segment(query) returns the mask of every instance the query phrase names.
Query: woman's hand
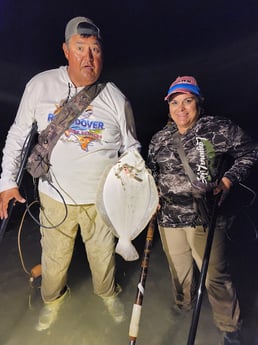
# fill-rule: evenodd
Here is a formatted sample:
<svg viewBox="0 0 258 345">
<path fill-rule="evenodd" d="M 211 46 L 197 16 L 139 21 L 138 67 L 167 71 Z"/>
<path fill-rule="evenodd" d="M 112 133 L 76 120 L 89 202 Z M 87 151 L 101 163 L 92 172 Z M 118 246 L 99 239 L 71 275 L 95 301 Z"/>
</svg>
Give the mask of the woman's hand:
<svg viewBox="0 0 258 345">
<path fill-rule="evenodd" d="M 213 190 L 213 194 L 215 195 L 219 195 L 217 194 L 221 193 L 221 196 L 218 203 L 218 206 L 222 206 L 221 205 L 224 201 L 229 193 L 230 189 L 232 186 L 232 182 L 227 177 L 223 177 L 218 184 Z"/>
</svg>

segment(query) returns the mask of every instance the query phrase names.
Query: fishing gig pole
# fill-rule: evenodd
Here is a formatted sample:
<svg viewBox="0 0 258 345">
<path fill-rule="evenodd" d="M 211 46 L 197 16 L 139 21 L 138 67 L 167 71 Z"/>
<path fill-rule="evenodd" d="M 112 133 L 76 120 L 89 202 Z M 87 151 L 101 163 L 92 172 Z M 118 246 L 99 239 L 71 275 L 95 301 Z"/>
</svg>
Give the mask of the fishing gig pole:
<svg viewBox="0 0 258 345">
<path fill-rule="evenodd" d="M 154 233 L 156 222 L 156 212 L 152 217 L 150 221 L 148 226 L 145 244 L 144 251 L 141 264 L 141 269 L 139 281 L 137 287 L 137 291 L 135 301 L 133 307 L 130 324 L 129 329 L 129 345 L 136 345 L 136 340 L 138 336 L 140 320 L 144 294 L 146 281 L 148 272 L 150 253 L 151 252 Z"/>
<path fill-rule="evenodd" d="M 187 345 L 194 345 L 199 319 L 204 291 L 205 287 L 205 282 L 207 274 L 212 245 L 215 230 L 216 226 L 217 215 L 218 215 L 219 200 L 221 196 L 220 192 L 215 198 L 213 207 L 210 219 L 208 228 L 208 232 L 205 249 L 204 253 L 202 266 L 200 272 L 199 282 L 198 287 L 197 297 L 193 311 L 191 324 L 188 336 Z"/>
<path fill-rule="evenodd" d="M 21 163 L 16 177 L 16 182 L 18 187 L 20 187 L 24 174 L 26 167 L 27 160 L 30 152 L 31 146 L 37 132 L 37 126 L 36 122 L 34 122 L 30 131 L 25 141 L 22 151 Z M 8 212 L 8 217 L 2 220 L 0 226 L 0 244 L 1 242 L 5 233 L 14 205 L 15 205 L 14 200 L 9 201 Z"/>
</svg>

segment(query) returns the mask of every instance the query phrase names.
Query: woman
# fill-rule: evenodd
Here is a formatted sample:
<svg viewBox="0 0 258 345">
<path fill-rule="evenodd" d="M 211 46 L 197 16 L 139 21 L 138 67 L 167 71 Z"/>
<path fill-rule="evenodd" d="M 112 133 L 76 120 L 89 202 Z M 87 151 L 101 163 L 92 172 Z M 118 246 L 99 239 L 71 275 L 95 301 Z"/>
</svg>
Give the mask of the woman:
<svg viewBox="0 0 258 345">
<path fill-rule="evenodd" d="M 171 85 L 165 98 L 168 102 L 170 119 L 165 127 L 154 135 L 149 146 L 148 165 L 152 171 L 160 193 L 160 208 L 158 214 L 158 224 L 163 248 L 167 258 L 171 275 L 176 307 L 180 312 L 192 309 L 195 296 L 194 267 L 200 269 L 207 239 L 206 220 L 200 212 L 198 198 L 202 197 L 207 208 L 214 194 L 221 193 L 219 204 L 221 205 L 231 187 L 244 180 L 258 159 L 258 146 L 243 132 L 241 128 L 228 119 L 202 115 L 202 108 L 203 98 L 195 78 L 191 76 L 177 78 Z M 220 214 L 217 219 L 216 226 L 207 274 L 206 285 L 208 296 L 212 309 L 215 324 L 222 333 L 221 344 L 240 344 L 240 309 L 235 289 L 227 269 L 227 264 L 224 251 L 225 247 L 225 230 L 230 226 L 230 219 Z M 226 156 L 231 157 L 233 162 L 228 169 L 221 174 L 220 164 Z M 184 151 L 187 163 L 183 164 L 180 158 L 180 152 Z M 188 163 L 194 179 L 183 169 Z"/>
</svg>

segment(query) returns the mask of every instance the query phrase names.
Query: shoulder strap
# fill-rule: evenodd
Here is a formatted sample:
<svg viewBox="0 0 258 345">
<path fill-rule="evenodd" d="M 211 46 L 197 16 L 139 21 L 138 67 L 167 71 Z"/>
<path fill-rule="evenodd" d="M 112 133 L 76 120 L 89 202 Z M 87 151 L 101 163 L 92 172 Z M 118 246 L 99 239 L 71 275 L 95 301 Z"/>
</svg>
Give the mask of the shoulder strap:
<svg viewBox="0 0 258 345">
<path fill-rule="evenodd" d="M 105 83 L 101 84 L 94 84 L 88 87 L 84 88 L 69 101 L 43 131 L 39 134 L 38 139 L 38 143 L 34 147 L 28 159 L 27 165 L 27 169 L 34 178 L 45 176 L 48 172 L 50 166 L 50 162 L 49 164 L 51 154 L 54 147 L 61 136 L 69 127 L 72 123 L 84 110 L 90 103 L 100 92 L 104 88 L 106 84 Z"/>
<path fill-rule="evenodd" d="M 66 131 L 73 122 L 84 110 L 100 92 L 105 87 L 106 83 L 99 84 L 95 84 L 88 86 L 84 88 L 69 101 L 49 124 L 40 134 L 38 138 L 39 145 L 44 145 L 49 148 L 51 142 L 51 151 L 54 146 L 63 133 Z"/>
<path fill-rule="evenodd" d="M 55 117 L 51 123 L 52 125 L 56 124 L 60 126 L 62 130 L 62 134 L 70 126 L 75 119 L 79 117 L 84 110 L 100 92 L 105 87 L 106 83 L 98 83 L 85 87 L 73 97 L 69 102 L 65 104 L 61 110 Z"/>
<path fill-rule="evenodd" d="M 197 178 L 189 164 L 187 159 L 185 153 L 180 136 L 179 132 L 178 131 L 173 134 L 173 137 L 175 141 L 175 145 L 177 148 L 178 153 L 183 165 L 185 172 L 187 175 L 189 179 L 192 184 L 196 181 Z M 195 202 L 197 210 L 202 221 L 204 227 L 205 229 L 208 225 L 210 220 L 209 217 L 209 211 L 203 195 L 202 195 L 197 192 L 193 193 L 193 198 Z"/>
<path fill-rule="evenodd" d="M 176 131 L 173 135 L 173 137 L 175 141 L 175 145 L 177 148 L 178 153 L 183 165 L 184 169 L 190 180 L 192 182 L 196 180 L 196 177 L 187 160 L 183 146 L 181 140 L 180 135 L 178 131 Z"/>
</svg>

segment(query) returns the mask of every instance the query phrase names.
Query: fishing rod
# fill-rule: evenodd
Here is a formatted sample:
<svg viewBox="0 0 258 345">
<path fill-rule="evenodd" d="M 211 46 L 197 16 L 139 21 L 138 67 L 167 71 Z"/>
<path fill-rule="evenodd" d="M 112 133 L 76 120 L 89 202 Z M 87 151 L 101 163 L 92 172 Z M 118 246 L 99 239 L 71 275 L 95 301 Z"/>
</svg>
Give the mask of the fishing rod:
<svg viewBox="0 0 258 345">
<path fill-rule="evenodd" d="M 208 227 L 207 232 L 208 230 L 206 244 L 204 253 L 202 265 L 200 273 L 198 288 L 197 293 L 197 297 L 193 311 L 191 324 L 190 329 L 188 336 L 187 345 L 194 345 L 197 329 L 200 313 L 202 301 L 203 294 L 205 286 L 205 282 L 207 274 L 210 256 L 213 239 L 215 230 L 219 204 L 219 201 L 221 197 L 221 193 L 215 196 L 212 210 Z M 208 214 L 207 216 L 206 220 L 208 218 Z"/>
<path fill-rule="evenodd" d="M 154 233 L 156 221 L 156 212 L 152 217 L 150 221 L 148 226 L 145 244 L 143 256 L 141 264 L 141 269 L 139 281 L 137 287 L 137 291 L 135 301 L 133 307 L 130 324 L 129 329 L 129 345 L 136 345 L 136 340 L 138 336 L 140 320 L 144 294 L 145 287 L 147 276 L 149 264 L 150 252 L 151 252 Z"/>
<path fill-rule="evenodd" d="M 37 126 L 36 122 L 34 122 L 28 135 L 25 140 L 22 151 L 21 163 L 16 177 L 15 182 L 16 182 L 18 187 L 20 187 L 24 174 L 26 167 L 27 160 L 30 152 L 31 145 L 34 139 L 37 132 Z M 13 210 L 14 204 L 14 199 L 13 199 L 9 202 L 8 211 L 8 217 L 4 219 L 1 221 L 0 230 L 0 244 L 3 238 L 10 218 Z"/>
</svg>

